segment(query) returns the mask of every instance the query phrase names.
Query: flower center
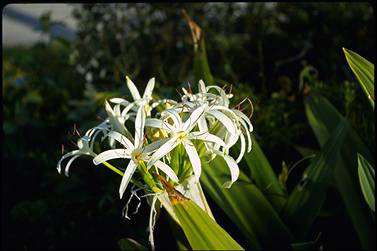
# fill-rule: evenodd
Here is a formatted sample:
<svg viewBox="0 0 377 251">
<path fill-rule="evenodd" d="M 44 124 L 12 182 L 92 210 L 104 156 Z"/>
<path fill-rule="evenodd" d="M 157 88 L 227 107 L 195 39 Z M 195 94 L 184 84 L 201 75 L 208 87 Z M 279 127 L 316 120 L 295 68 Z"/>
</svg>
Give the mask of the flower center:
<svg viewBox="0 0 377 251">
<path fill-rule="evenodd" d="M 134 163 L 139 164 L 142 160 L 143 162 L 142 158 L 142 155 L 143 153 L 141 149 L 139 148 L 135 149 L 134 149 L 131 154 L 131 157 L 134 162 Z"/>
<path fill-rule="evenodd" d="M 176 136 L 177 136 L 177 140 L 182 141 L 186 138 L 187 134 L 185 131 L 181 131 L 177 133 Z"/>
</svg>

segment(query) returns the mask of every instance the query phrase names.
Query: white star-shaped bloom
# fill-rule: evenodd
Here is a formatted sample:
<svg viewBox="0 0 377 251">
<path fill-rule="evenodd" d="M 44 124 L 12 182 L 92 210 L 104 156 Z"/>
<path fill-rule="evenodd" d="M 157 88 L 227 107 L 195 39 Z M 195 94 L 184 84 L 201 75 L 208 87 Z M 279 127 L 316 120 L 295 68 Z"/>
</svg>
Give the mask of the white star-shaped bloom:
<svg viewBox="0 0 377 251">
<path fill-rule="evenodd" d="M 179 144 L 183 144 L 184 147 L 188 155 L 193 168 L 194 174 L 198 181 L 201 173 L 201 164 L 199 156 L 195 147 L 191 140 L 202 140 L 202 141 L 215 143 L 221 145 L 225 147 L 225 143 L 218 137 L 208 132 L 204 132 L 192 131 L 197 124 L 197 122 L 204 112 L 204 108 L 200 107 L 193 111 L 188 119 L 184 123 L 176 110 L 165 110 L 167 116 L 166 116 L 165 120 L 155 119 L 147 119 L 146 125 L 151 127 L 160 128 L 167 130 L 170 135 L 165 144 L 162 145 L 150 158 L 148 162 L 148 167 L 152 166 L 153 164 L 171 151 Z M 173 122 L 173 125 L 169 124 L 166 120 L 170 118 Z"/>
<path fill-rule="evenodd" d="M 110 132 L 107 136 L 117 141 L 122 144 L 126 148 L 108 150 L 103 152 L 94 158 L 92 162 L 97 165 L 111 159 L 122 158 L 131 159 L 124 173 L 119 190 L 120 195 L 121 199 L 127 187 L 127 186 L 137 167 L 141 162 L 148 161 L 149 155 L 161 144 L 161 140 L 156 142 L 143 147 L 144 135 L 145 114 L 144 110 L 139 108 L 135 121 L 135 135 L 134 144 L 127 138 L 119 133 L 114 131 Z M 172 169 L 167 165 L 161 161 L 157 161 L 153 164 L 167 175 L 171 179 L 176 182 L 178 182 L 178 178 Z M 153 165 L 147 167 L 148 169 Z"/>
</svg>

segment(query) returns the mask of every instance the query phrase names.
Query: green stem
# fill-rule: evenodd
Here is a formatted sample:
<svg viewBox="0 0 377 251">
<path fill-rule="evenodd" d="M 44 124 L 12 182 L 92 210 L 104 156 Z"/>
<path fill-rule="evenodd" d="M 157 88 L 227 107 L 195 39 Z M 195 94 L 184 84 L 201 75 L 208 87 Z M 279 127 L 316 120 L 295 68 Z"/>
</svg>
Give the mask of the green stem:
<svg viewBox="0 0 377 251">
<path fill-rule="evenodd" d="M 101 163 L 111 170 L 116 173 L 120 175 L 120 176 L 124 176 L 122 175 L 125 174 L 118 169 L 109 163 L 107 162 L 105 162 Z"/>
<path fill-rule="evenodd" d="M 160 189 L 156 183 L 153 177 L 148 171 L 144 162 L 142 162 L 138 165 L 139 171 L 140 171 L 142 175 L 144 180 L 149 187 L 153 192 L 158 193 L 162 192 L 164 191 Z"/>
<path fill-rule="evenodd" d="M 109 163 L 107 162 L 105 162 L 101 163 L 111 170 L 116 173 L 120 175 L 121 176 L 125 175 L 124 174 L 124 173 Z M 132 178 L 131 181 L 133 183 L 138 187 L 143 187 L 143 185 L 139 182 Z"/>
</svg>

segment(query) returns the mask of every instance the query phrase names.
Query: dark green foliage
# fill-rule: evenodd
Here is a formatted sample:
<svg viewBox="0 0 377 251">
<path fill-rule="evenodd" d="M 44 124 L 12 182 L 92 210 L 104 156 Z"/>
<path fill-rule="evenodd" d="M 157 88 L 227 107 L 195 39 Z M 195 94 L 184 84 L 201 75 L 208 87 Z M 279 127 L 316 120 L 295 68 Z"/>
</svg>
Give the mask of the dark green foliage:
<svg viewBox="0 0 377 251">
<path fill-rule="evenodd" d="M 254 106 L 252 120 L 255 137 L 278 177 L 283 160 L 290 166 L 302 158 L 299 147 L 316 151 L 320 148 L 306 118 L 302 95 L 308 87 L 320 93 L 329 100 L 348 121 L 374 156 L 375 152 L 375 119 L 370 106 L 344 58 L 342 47 L 352 49 L 375 63 L 375 19 L 372 7 L 366 3 L 303 3 L 187 4 L 157 4 L 85 5 L 75 14 L 79 24 L 78 39 L 72 42 L 53 39 L 48 43 L 40 43 L 27 48 L 4 48 L 3 53 L 3 86 L 2 231 L 2 247 L 9 249 L 122 249 L 125 243 L 116 244 L 123 238 L 132 238 L 149 248 L 145 216 L 149 209 L 144 200 L 139 213 L 130 221 L 120 218 L 126 200 L 119 201 L 117 192 L 120 178 L 101 166 L 94 166 L 91 159 L 83 157 L 74 162 L 70 179 L 60 176 L 55 169 L 61 154 L 61 144 L 66 152 L 73 150 L 78 136 L 72 131 L 75 123 L 82 135 L 89 128 L 99 124 L 106 116 L 102 104 L 107 97 L 123 96 L 130 100 L 130 95 L 124 83 L 124 75 L 129 74 L 139 89 L 143 89 L 150 77 L 156 77 L 156 95 L 179 99 L 176 89 L 189 83 L 196 90 L 193 67 L 194 60 L 193 47 L 190 31 L 181 12 L 183 7 L 205 33 L 206 49 L 209 67 L 213 76 L 231 83 L 234 94 L 233 106 L 249 96 Z M 295 236 L 293 248 L 300 248 L 305 241 L 311 245 L 320 231 L 323 235 L 314 246 L 360 249 L 360 243 L 342 204 L 340 193 L 330 188 L 326 199 L 308 234 L 301 238 Z M 168 216 L 163 213 L 155 228 L 157 248 L 175 249 L 169 243 L 173 238 L 166 221 Z M 298 182 L 307 162 L 290 174 L 286 184 L 288 195 Z M 264 226 L 263 219 L 252 219 L 259 224 L 252 229 L 260 236 L 275 235 Z M 225 214 L 213 203 L 215 218 L 224 218 L 224 230 L 235 228 Z M 272 243 L 268 240 L 254 240 L 264 246 L 286 244 L 289 240 L 280 236 L 280 242 Z M 255 185 L 241 183 L 237 186 L 250 186 L 267 206 L 272 208 Z M 235 238 L 243 244 L 249 242 L 237 228 Z M 241 169 L 248 170 L 242 162 Z M 256 183 L 251 174 L 250 181 Z M 252 207 L 252 202 L 244 203 Z M 244 232 L 248 230 L 244 222 Z"/>
</svg>

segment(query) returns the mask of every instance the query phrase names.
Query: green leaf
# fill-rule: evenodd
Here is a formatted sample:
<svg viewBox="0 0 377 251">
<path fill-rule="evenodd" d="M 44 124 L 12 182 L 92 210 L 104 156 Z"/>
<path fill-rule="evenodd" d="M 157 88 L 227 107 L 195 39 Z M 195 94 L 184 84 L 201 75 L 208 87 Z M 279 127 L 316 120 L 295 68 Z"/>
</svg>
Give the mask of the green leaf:
<svg viewBox="0 0 377 251">
<path fill-rule="evenodd" d="M 282 208 L 286 201 L 286 198 L 283 189 L 279 183 L 275 173 L 263 152 L 256 140 L 254 136 L 252 136 L 252 148 L 251 152 L 245 154 L 243 158 L 247 164 L 250 170 L 252 180 L 255 181 L 256 186 L 260 189 L 275 209 L 279 212 Z M 234 150 L 239 152 L 239 144 L 237 144 Z"/>
<path fill-rule="evenodd" d="M 229 169 L 225 162 L 221 157 L 218 156 L 213 160 L 202 159 L 202 174 L 200 178 L 201 183 L 204 189 L 217 204 L 228 216 L 247 238 L 248 245 L 253 249 L 270 248 L 288 248 L 292 237 L 289 231 L 282 221 L 277 213 L 262 193 L 240 169 L 239 179 L 228 189 L 222 187 L 224 183 L 230 179 Z"/>
<path fill-rule="evenodd" d="M 368 161 L 374 160 L 368 149 L 353 129 L 346 122 L 346 141 L 341 148 L 340 156 L 336 161 L 333 174 L 335 184 L 341 196 L 348 214 L 361 242 L 363 248 L 370 249 L 375 249 L 375 222 L 370 220 L 370 211 L 364 200 L 358 179 L 357 166 L 357 153 L 361 153 Z M 309 123 L 315 134 L 320 145 L 323 146 L 335 129 L 339 121 L 344 119 L 336 109 L 323 97 L 315 93 L 313 93 L 305 98 L 305 107 Z"/>
<path fill-rule="evenodd" d="M 203 210 L 192 201 L 188 199 L 186 200 L 180 200 L 173 204 L 174 210 L 181 224 L 181 226 L 191 246 L 195 250 L 244 250 L 240 245 Z"/>
<path fill-rule="evenodd" d="M 358 154 L 358 169 L 359 179 L 362 191 L 365 199 L 372 211 L 375 212 L 375 171 L 374 169 L 364 157 L 360 154 Z"/>
<path fill-rule="evenodd" d="M 130 238 L 123 238 L 118 241 L 118 245 L 121 251 L 122 250 L 147 250 L 149 249 L 136 241 Z"/>
<path fill-rule="evenodd" d="M 358 54 L 352 51 L 345 48 L 343 48 L 344 53 L 346 57 L 346 59 L 349 65 L 359 81 L 359 82 L 361 86 L 368 98 L 374 110 L 374 98 L 375 100 L 374 93 L 374 65 L 370 62 Z"/>
<path fill-rule="evenodd" d="M 243 250 L 243 248 L 220 226 L 202 209 L 194 202 L 188 198 L 187 198 L 178 191 L 169 183 L 163 178 L 160 175 L 159 178 L 167 193 L 175 214 L 186 237 L 193 250 Z"/>
<path fill-rule="evenodd" d="M 178 249 L 179 250 L 190 250 L 191 248 L 185 235 L 182 229 L 178 223 L 171 217 L 168 217 L 171 231 L 173 234 L 177 243 Z"/>
<path fill-rule="evenodd" d="M 345 122 L 341 120 L 336 129 L 322 149 L 320 153 L 312 163 L 305 171 L 301 180 L 290 195 L 285 208 L 284 213 L 289 224 L 296 235 L 305 238 L 305 236 L 310 229 L 313 222 L 318 215 L 325 200 L 327 191 L 332 179 L 332 172 L 344 141 L 346 132 L 345 127 L 346 126 Z"/>
</svg>

